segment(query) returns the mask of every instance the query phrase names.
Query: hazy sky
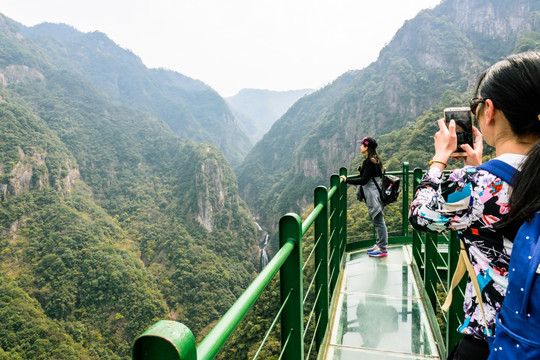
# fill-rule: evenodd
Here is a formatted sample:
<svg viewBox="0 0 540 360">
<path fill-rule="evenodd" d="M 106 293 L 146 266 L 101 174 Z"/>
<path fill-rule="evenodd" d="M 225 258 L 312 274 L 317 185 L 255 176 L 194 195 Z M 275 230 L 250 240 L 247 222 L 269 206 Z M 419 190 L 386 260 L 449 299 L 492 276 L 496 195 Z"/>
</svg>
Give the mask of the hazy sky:
<svg viewBox="0 0 540 360">
<path fill-rule="evenodd" d="M 226 97 L 234 95 L 242 88 L 285 90 L 322 87 L 348 70 L 361 69 L 376 60 L 379 52 L 406 20 L 413 18 L 420 10 L 438 5 L 442 0 L 83 0 L 0 0 L 0 13 L 29 27 L 44 22 L 63 23 L 71 25 L 82 32 L 101 31 L 121 47 L 128 49 L 140 57 L 146 66 L 167 68 L 204 82 Z"/>
</svg>

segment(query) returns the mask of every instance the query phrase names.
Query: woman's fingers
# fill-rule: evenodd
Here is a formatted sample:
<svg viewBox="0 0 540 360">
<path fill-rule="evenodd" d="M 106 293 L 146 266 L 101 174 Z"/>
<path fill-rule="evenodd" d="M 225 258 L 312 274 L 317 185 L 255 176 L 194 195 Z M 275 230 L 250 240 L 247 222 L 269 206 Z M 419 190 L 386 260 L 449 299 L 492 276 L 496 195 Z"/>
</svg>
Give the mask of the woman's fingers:
<svg viewBox="0 0 540 360">
<path fill-rule="evenodd" d="M 474 154 L 474 149 L 468 144 L 462 144 L 461 146 L 461 150 L 462 149 L 466 152 L 467 156 L 468 157 Z"/>
<path fill-rule="evenodd" d="M 479 149 L 483 149 L 483 136 L 482 134 L 477 128 L 473 126 L 473 130 L 475 137 L 475 141 L 474 146 L 475 150 Z"/>
<path fill-rule="evenodd" d="M 439 119 L 438 121 L 439 131 L 434 135 L 435 158 L 440 161 L 444 161 L 444 163 L 457 148 L 457 138 L 455 130 L 456 126 L 455 121 L 451 120 L 447 127 L 444 119 Z"/>
<path fill-rule="evenodd" d="M 477 166 L 481 164 L 482 162 L 482 149 L 474 149 L 468 144 L 464 144 L 460 146 L 465 152 L 467 155 L 464 159 L 464 164 L 467 165 Z"/>
<path fill-rule="evenodd" d="M 444 118 L 442 118 L 437 121 L 440 131 L 441 130 L 447 130 L 447 128 L 446 123 Z"/>
<path fill-rule="evenodd" d="M 448 130 L 450 133 L 451 134 L 455 134 L 456 125 L 454 120 L 450 120 L 449 124 L 448 125 Z"/>
<path fill-rule="evenodd" d="M 465 165 L 471 165 L 476 166 L 482 164 L 483 148 L 483 137 L 481 133 L 477 128 L 473 126 L 473 133 L 475 134 L 474 149 L 468 144 L 464 144 L 460 147 L 466 152 L 467 156 L 464 160 Z"/>
</svg>

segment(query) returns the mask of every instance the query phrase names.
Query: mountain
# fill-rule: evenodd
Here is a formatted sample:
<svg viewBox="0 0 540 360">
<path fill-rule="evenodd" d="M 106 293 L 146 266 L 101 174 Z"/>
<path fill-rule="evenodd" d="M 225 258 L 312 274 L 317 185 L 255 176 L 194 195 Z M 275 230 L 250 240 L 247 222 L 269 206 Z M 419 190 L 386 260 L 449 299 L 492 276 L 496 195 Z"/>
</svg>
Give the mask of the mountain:
<svg viewBox="0 0 540 360">
<path fill-rule="evenodd" d="M 500 58 L 514 52 L 539 48 L 540 19 L 539 14 L 540 2 L 536 0 L 503 1 L 497 0 L 446 0 L 433 9 L 422 11 L 414 18 L 405 22 L 388 45 L 382 49 L 377 60 L 365 68 L 344 75 L 349 85 L 344 88 L 341 82 L 337 81 L 303 98 L 292 106 L 286 114 L 276 122 L 262 140 L 253 148 L 237 171 L 241 193 L 261 222 L 271 230 L 277 217 L 289 211 L 300 213 L 311 200 L 314 185 L 326 184 L 329 176 L 343 166 L 354 168 L 355 155 L 359 151 L 355 141 L 369 135 L 379 138 L 379 149 L 388 168 L 392 170 L 399 169 L 402 161 L 409 161 L 412 166 L 425 166 L 425 160 L 432 150 L 431 143 L 433 134 L 417 125 L 420 119 L 425 126 L 431 127 L 424 121 L 427 115 L 432 122 L 441 116 L 444 106 L 467 104 L 479 73 Z M 404 136 L 415 132 L 426 134 L 426 138 Z M 293 128 L 297 122 L 303 126 Z M 411 143 L 412 138 L 421 144 Z M 482 16 L 476 11 L 482 8 Z"/>
<path fill-rule="evenodd" d="M 285 187 L 280 189 L 276 185 L 281 181 L 286 182 L 286 176 L 294 166 L 292 155 L 296 152 L 302 141 L 302 134 L 307 134 L 313 129 L 319 116 L 327 111 L 329 107 L 347 91 L 359 72 L 351 71 L 341 76 L 328 86 L 310 95 L 305 96 L 296 102 L 279 120 L 275 122 L 270 130 L 253 148 L 237 171 L 239 182 L 239 186 L 242 198 L 250 204 L 250 209 L 262 219 L 268 214 L 272 218 L 267 222 L 270 224 L 276 221 L 282 215 L 286 213 L 285 208 L 276 208 L 279 202 L 275 202 L 285 191 L 286 184 L 280 184 Z M 314 181 L 309 184 L 305 184 L 306 189 L 310 185 L 317 186 Z M 290 204 L 295 202 L 297 198 L 291 198 Z"/>
<path fill-rule="evenodd" d="M 271 127 L 274 122 L 278 119 L 300 98 L 313 92 L 315 90 L 307 89 L 284 91 L 276 91 L 256 89 L 242 89 L 239 93 L 234 96 L 225 98 L 225 100 L 239 121 L 239 126 L 248 136 L 253 144 L 259 141 L 263 136 Z"/>
<path fill-rule="evenodd" d="M 52 38 L 25 36 L 20 25 L 0 15 L 0 222 L 0 359 L 129 359 L 132 340 L 158 319 L 174 319 L 185 323 L 199 336 L 228 309 L 255 276 L 258 259 L 257 230 L 244 202 L 239 197 L 236 175 L 219 147 L 179 137 L 166 121 L 109 95 L 92 77 L 76 67 L 85 62 L 67 63 L 68 54 L 55 54 L 51 49 L 61 49 Z M 81 50 L 78 56 L 102 57 L 113 50 L 100 47 L 96 54 L 89 50 Z M 95 38 L 89 35 L 88 46 L 96 51 Z M 175 75 L 168 80 L 182 82 L 182 78 Z M 65 38 L 74 35 L 66 32 L 58 28 Z M 105 67 L 102 71 L 111 74 L 115 72 Z M 186 79 L 194 87 L 202 85 Z"/>
<path fill-rule="evenodd" d="M 83 76 L 103 91 L 110 99 L 146 112 L 165 121 L 178 137 L 190 139 L 199 142 L 208 142 L 220 148 L 233 166 L 240 163 L 252 145 L 249 139 L 239 127 L 237 121 L 224 100 L 217 92 L 199 80 L 192 79 L 176 72 L 164 69 L 148 69 L 135 54 L 118 46 L 104 34 L 99 32 L 82 33 L 69 26 L 62 24 L 43 23 L 30 28 L 19 25 L 21 35 L 39 46 L 41 51 L 55 63 L 65 69 Z"/>
</svg>

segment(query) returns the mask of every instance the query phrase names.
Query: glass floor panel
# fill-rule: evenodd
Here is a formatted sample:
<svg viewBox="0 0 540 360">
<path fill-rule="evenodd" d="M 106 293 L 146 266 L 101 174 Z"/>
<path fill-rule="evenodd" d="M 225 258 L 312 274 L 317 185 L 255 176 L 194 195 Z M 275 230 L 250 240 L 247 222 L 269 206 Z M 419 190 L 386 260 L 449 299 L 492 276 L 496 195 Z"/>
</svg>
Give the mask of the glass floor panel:
<svg viewBox="0 0 540 360">
<path fill-rule="evenodd" d="M 370 258 L 365 251 L 347 254 L 347 258 L 341 287 L 335 311 L 331 336 L 325 359 L 345 360 L 354 359 L 440 359 L 440 355 L 425 312 L 411 267 L 410 247 L 405 246 L 389 247 L 389 255 L 385 258 Z"/>
</svg>

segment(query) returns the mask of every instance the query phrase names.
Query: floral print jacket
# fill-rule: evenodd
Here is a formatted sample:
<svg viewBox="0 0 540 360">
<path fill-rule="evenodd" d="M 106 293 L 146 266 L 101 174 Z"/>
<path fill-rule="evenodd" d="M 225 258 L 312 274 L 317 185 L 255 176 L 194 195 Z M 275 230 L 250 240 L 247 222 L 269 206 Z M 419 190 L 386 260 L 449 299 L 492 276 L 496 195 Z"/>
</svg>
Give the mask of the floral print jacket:
<svg viewBox="0 0 540 360">
<path fill-rule="evenodd" d="M 493 334 L 496 313 L 500 310 L 506 290 L 508 266 L 512 243 L 492 227 L 509 209 L 510 185 L 491 173 L 473 166 L 465 166 L 464 168 L 453 170 L 445 180 L 442 170 L 433 167 L 424 175 L 411 205 L 409 213 L 409 223 L 417 230 L 431 232 L 441 232 L 447 230 L 457 230 L 459 238 L 463 240 L 467 252 L 476 273 L 481 290 L 484 309 L 488 327 Z M 457 330 L 461 332 L 479 339 L 486 339 L 486 332 L 480 307 L 477 303 L 474 289 L 469 279 L 466 289 L 464 303 L 464 324 Z M 518 169 L 523 159 L 524 155 L 506 154 L 497 158 Z"/>
</svg>

